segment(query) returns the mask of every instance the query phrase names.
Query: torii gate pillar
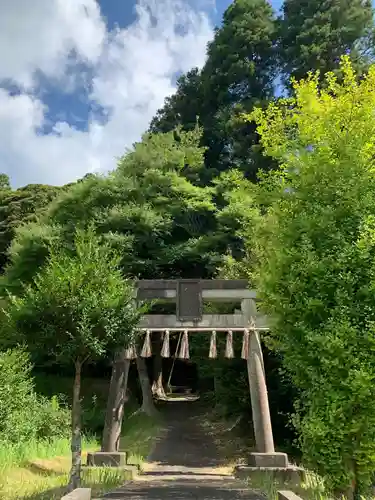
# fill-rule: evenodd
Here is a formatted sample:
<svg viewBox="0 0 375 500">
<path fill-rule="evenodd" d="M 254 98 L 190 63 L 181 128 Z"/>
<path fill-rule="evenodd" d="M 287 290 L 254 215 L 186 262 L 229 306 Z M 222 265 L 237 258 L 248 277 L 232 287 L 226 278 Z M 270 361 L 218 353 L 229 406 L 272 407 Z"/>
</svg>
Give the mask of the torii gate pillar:
<svg viewBox="0 0 375 500">
<path fill-rule="evenodd" d="M 275 452 L 269 405 L 262 351 L 258 330 L 251 331 L 249 342 L 249 352 L 247 364 L 248 377 L 250 392 L 253 422 L 256 447 L 257 451 L 250 454 L 250 466 L 265 468 L 288 468 L 288 459 L 287 454 L 283 453 Z M 257 314 L 255 300 L 249 299 L 242 299 L 241 306 L 242 313 L 249 323 Z"/>
</svg>

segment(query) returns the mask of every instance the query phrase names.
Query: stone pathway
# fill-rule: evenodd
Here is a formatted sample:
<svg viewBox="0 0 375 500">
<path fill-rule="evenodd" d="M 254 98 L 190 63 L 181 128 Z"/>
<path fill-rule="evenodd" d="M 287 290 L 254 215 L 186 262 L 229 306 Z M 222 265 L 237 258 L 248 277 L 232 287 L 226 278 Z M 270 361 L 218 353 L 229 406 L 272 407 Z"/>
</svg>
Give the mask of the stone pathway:
<svg viewBox="0 0 375 500">
<path fill-rule="evenodd" d="M 247 489 L 243 483 L 232 476 L 232 472 L 219 457 L 219 453 L 211 436 L 207 435 L 200 423 L 199 416 L 199 403 L 185 402 L 171 402 L 166 404 L 165 415 L 166 426 L 158 438 L 153 451 L 144 467 L 144 473 L 136 480 L 130 482 L 114 492 L 106 495 L 104 499 L 121 500 L 129 499 L 136 500 L 181 500 L 186 499 L 195 500 L 265 500 L 260 495 Z"/>
</svg>

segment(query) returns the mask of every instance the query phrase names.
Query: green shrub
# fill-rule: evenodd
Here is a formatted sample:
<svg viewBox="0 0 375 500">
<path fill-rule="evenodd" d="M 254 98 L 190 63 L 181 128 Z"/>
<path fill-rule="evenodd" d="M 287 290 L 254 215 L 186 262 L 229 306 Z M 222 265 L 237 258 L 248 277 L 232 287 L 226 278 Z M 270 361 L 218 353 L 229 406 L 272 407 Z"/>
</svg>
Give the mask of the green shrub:
<svg viewBox="0 0 375 500">
<path fill-rule="evenodd" d="M 53 396 L 51 399 L 45 398 L 39 398 L 39 413 L 37 421 L 37 438 L 45 439 L 67 437 L 70 435 L 71 419 L 70 409 L 66 406 L 62 405 L 57 396 Z"/>
<path fill-rule="evenodd" d="M 284 368 L 298 391 L 296 414 L 293 421 L 297 431 L 304 464 L 325 478 L 328 485 L 335 493 L 353 495 L 366 494 L 372 487 L 375 465 L 375 210 L 375 65 L 361 80 L 354 72 L 348 57 L 341 64 L 342 76 L 341 83 L 329 74 L 322 90 L 315 75 L 294 85 L 294 98 L 271 104 L 265 113 L 259 110 L 254 113 L 265 152 L 280 162 L 280 168 L 264 176 L 259 191 L 265 214 L 255 235 L 249 235 L 249 241 L 254 242 L 258 263 L 254 277 L 262 310 L 273 319 L 268 341 L 282 356 Z"/>
<path fill-rule="evenodd" d="M 31 366 L 28 355 L 25 351 L 17 349 L 0 352 L 0 433 L 4 441 L 15 443 L 41 438 L 63 437 L 69 433 L 70 422 L 68 410 L 60 405 L 56 396 L 50 400 L 37 395 L 34 388 L 34 384 L 31 374 Z"/>
</svg>

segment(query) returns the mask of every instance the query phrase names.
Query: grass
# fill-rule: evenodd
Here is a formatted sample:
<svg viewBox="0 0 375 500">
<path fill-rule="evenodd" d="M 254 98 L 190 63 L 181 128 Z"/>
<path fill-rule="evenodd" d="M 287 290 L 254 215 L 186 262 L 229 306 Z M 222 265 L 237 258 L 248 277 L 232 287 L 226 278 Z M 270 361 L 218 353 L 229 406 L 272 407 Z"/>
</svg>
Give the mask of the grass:
<svg viewBox="0 0 375 500">
<path fill-rule="evenodd" d="M 0 500 L 60 500 L 64 493 L 67 484 L 71 462 L 70 451 L 70 443 L 68 439 L 57 439 L 52 442 L 32 442 L 25 444 L 0 446 Z M 126 449 L 130 454 L 130 462 L 141 466 L 151 450 L 153 439 L 158 429 L 158 423 L 142 413 L 134 413 L 124 421 L 123 436 L 121 440 L 121 449 Z M 92 487 L 93 496 L 100 495 L 117 487 L 129 479 L 129 473 L 113 468 L 90 469 L 82 471 L 82 487 Z M 84 464 L 87 452 L 99 449 L 99 444 L 96 439 L 83 439 L 83 462 Z"/>
<path fill-rule="evenodd" d="M 211 436 L 222 458 L 228 467 L 234 467 L 235 465 L 245 463 L 247 455 L 253 449 L 254 445 L 252 438 L 247 435 L 247 427 L 245 433 L 243 430 L 243 422 L 238 418 L 231 421 L 224 419 L 215 409 L 211 409 L 202 416 L 202 424 L 207 434 Z"/>
<path fill-rule="evenodd" d="M 254 450 L 254 443 L 243 428 L 243 422 L 239 419 L 229 422 L 221 417 L 216 411 L 212 409 L 205 414 L 203 421 L 203 425 L 207 433 L 211 435 L 221 455 L 229 467 L 246 463 L 248 454 Z M 278 500 L 277 492 L 280 490 L 290 490 L 307 500 L 326 500 L 334 498 L 327 490 L 322 479 L 314 473 L 306 471 L 306 482 L 299 486 L 283 481 L 276 480 L 272 475 L 268 475 L 263 472 L 258 475 L 252 475 L 251 480 L 248 481 L 249 488 L 259 491 L 269 500 Z"/>
<path fill-rule="evenodd" d="M 130 464 L 138 465 L 142 468 L 143 463 L 150 453 L 152 448 L 153 442 L 160 427 L 160 422 L 157 417 L 150 417 L 142 412 L 138 411 L 131 414 L 126 421 L 126 430 L 123 434 L 120 440 L 120 449 L 128 451 L 128 460 Z"/>
<path fill-rule="evenodd" d="M 259 491 L 269 500 L 277 500 L 278 498 L 277 492 L 280 490 L 288 490 L 293 492 L 305 500 L 333 500 L 334 498 L 327 490 L 322 479 L 317 475 L 306 470 L 306 478 L 305 482 L 298 486 L 295 484 L 291 484 L 286 481 L 276 480 L 271 474 L 259 473 L 259 475 L 252 474 L 252 478 L 248 480 L 248 486 L 252 489 Z"/>
</svg>

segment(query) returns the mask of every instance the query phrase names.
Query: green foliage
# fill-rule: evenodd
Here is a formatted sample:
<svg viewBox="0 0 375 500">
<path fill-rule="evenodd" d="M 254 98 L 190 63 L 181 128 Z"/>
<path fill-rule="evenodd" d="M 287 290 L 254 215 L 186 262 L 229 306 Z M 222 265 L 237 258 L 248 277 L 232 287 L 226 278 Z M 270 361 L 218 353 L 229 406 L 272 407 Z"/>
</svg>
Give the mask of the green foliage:
<svg viewBox="0 0 375 500">
<path fill-rule="evenodd" d="M 204 83 L 206 108 L 202 117 L 202 123 L 209 132 L 207 145 L 210 147 L 208 159 L 217 172 L 233 167 L 239 168 L 247 174 L 252 180 L 256 180 L 256 173 L 260 167 L 270 168 L 270 161 L 259 154 L 258 137 L 252 124 L 241 121 L 241 112 L 252 110 L 254 106 L 266 102 L 273 97 L 275 65 L 274 49 L 275 31 L 274 12 L 268 1 L 260 0 L 235 0 L 224 13 L 222 27 L 216 31 L 214 39 L 208 46 L 208 59 L 202 71 L 202 79 Z"/>
<path fill-rule="evenodd" d="M 47 439 L 57 437 L 64 437 L 68 435 L 70 428 L 70 415 L 67 409 L 61 407 L 56 397 L 49 399 L 39 396 L 35 393 L 28 353 L 19 349 L 0 352 L 0 433 L 4 442 L 18 443 L 38 439 Z"/>
<path fill-rule="evenodd" d="M 182 125 L 184 130 L 189 131 L 194 130 L 201 115 L 203 103 L 203 94 L 201 74 L 199 68 L 194 68 L 178 78 L 177 83 L 177 88 L 175 93 L 170 96 L 166 97 L 164 106 L 157 111 L 150 124 L 150 130 L 154 133 L 166 133 L 176 128 L 177 126 Z"/>
<path fill-rule="evenodd" d="M 208 59 L 202 73 L 206 79 L 211 78 L 210 89 L 213 93 L 212 98 L 224 104 L 247 100 L 250 96 L 267 97 L 273 93 L 273 86 L 270 77 L 274 64 L 272 44 L 275 30 L 273 19 L 274 13 L 270 5 L 262 0 L 235 0 L 224 13 L 222 27 L 217 30 L 213 41 L 208 44 Z"/>
<path fill-rule="evenodd" d="M 39 397 L 41 401 L 37 414 L 36 414 L 39 421 L 39 428 L 36 437 L 38 440 L 67 437 L 71 427 L 71 413 L 68 407 L 64 406 L 59 400 L 59 399 L 56 395 L 49 399 Z"/>
<path fill-rule="evenodd" d="M 201 227 L 196 227 L 192 218 L 199 220 L 204 224 L 215 208 L 212 202 L 210 189 L 198 187 L 194 183 L 195 175 L 203 168 L 203 155 L 204 149 L 198 146 L 201 133 L 198 128 L 190 132 L 175 132 L 154 135 L 150 134 L 144 136 L 142 142 L 135 145 L 134 150 L 125 155 L 119 165 L 116 176 L 122 180 L 132 178 L 135 183 L 135 188 L 131 194 L 131 199 L 136 205 L 149 204 L 160 218 L 159 225 L 163 224 L 162 228 L 163 232 L 171 232 L 177 241 L 181 235 L 184 239 L 199 234 Z M 156 221 L 152 220 L 153 227 Z"/>
<path fill-rule="evenodd" d="M 227 279 L 237 279 L 242 278 L 251 279 L 248 270 L 253 259 L 253 247 L 252 236 L 261 216 L 258 201 L 258 190 L 256 185 L 244 178 L 242 173 L 232 169 L 231 171 L 224 173 L 214 181 L 216 192 L 216 203 L 218 208 L 216 216 L 218 224 L 217 229 L 217 234 L 219 238 L 226 242 L 226 254 L 222 261 L 218 267 L 218 273 L 220 277 Z"/>
<path fill-rule="evenodd" d="M 10 188 L 10 182 L 8 174 L 0 173 L 0 190 L 9 190 Z"/>
<path fill-rule="evenodd" d="M 180 125 L 184 130 L 193 130 L 198 119 L 203 129 L 202 144 L 205 148 L 205 168 L 200 173 L 199 180 L 204 186 L 220 173 L 234 167 L 244 172 L 248 178 L 257 181 L 258 172 L 276 167 L 275 160 L 262 154 L 262 149 L 253 122 L 244 123 L 240 116 L 244 112 L 249 112 L 256 106 L 265 106 L 275 95 L 277 77 L 283 74 L 285 83 L 288 87 L 290 76 L 303 77 L 311 70 L 321 70 L 322 74 L 329 70 L 337 70 L 341 56 L 349 53 L 357 68 L 366 69 L 373 58 L 374 36 L 373 12 L 371 0 L 341 0 L 313 1 L 285 0 L 283 10 L 283 17 L 277 20 L 269 2 L 262 0 L 234 0 L 224 13 L 222 25 L 216 31 L 213 41 L 208 44 L 207 61 L 200 72 L 196 67 L 178 79 L 176 93 L 165 100 L 164 107 L 159 110 L 151 122 L 150 128 L 151 132 L 167 132 Z"/>
<path fill-rule="evenodd" d="M 175 95 L 166 99 L 165 105 L 157 114 L 151 123 L 151 132 L 166 132 L 181 124 L 184 130 L 191 130 L 195 125 L 197 118 L 203 129 L 202 145 L 207 148 L 205 155 L 205 167 L 200 174 L 200 181 L 205 184 L 221 172 L 233 166 L 238 167 L 255 180 L 257 171 L 263 164 L 267 169 L 270 163 L 259 154 L 258 141 L 253 124 L 241 121 L 241 113 L 252 109 L 254 105 L 266 101 L 272 97 L 275 65 L 274 51 L 275 27 L 273 10 L 265 0 L 235 0 L 224 13 L 223 26 L 216 30 L 214 40 L 208 45 L 208 59 L 200 73 L 196 68 L 180 78 Z"/>
<path fill-rule="evenodd" d="M 15 231 L 24 224 L 35 221 L 51 201 L 61 192 L 62 188 L 48 185 L 35 185 L 31 184 L 16 190 L 11 190 L 9 183 L 9 179 L 4 178 L 2 173 L 0 176 L 0 270 L 3 270 L 8 262 L 8 249 L 15 235 Z"/>
<path fill-rule="evenodd" d="M 118 266 L 120 262 L 119 256 L 95 234 L 94 229 L 90 226 L 87 230 L 77 229 L 75 235 L 74 248 L 69 249 L 54 245 L 50 250 L 50 255 L 44 269 L 34 278 L 33 283 L 25 286 L 24 293 L 20 296 L 10 295 L 6 312 L 9 322 L 9 328 L 19 340 L 25 342 L 31 352 L 47 352 L 62 364 L 67 363 L 75 366 L 71 418 L 72 416 L 72 465 L 69 483 L 70 491 L 80 486 L 81 458 L 81 403 L 80 399 L 82 366 L 87 360 L 102 357 L 108 352 L 112 354 L 118 349 L 128 345 L 134 337 L 143 309 L 137 306 L 132 282 L 124 280 Z"/>
<path fill-rule="evenodd" d="M 309 71 L 320 70 L 322 75 L 329 71 L 339 69 L 340 57 L 350 53 L 352 59 L 359 70 L 366 69 L 370 61 L 374 30 L 373 17 L 374 13 L 371 0 L 330 0 L 326 1 L 314 0 L 303 2 L 299 0 L 285 0 L 283 6 L 283 18 L 279 23 L 280 48 L 279 53 L 283 69 L 287 80 L 292 76 L 298 79 L 305 77 Z"/>
<path fill-rule="evenodd" d="M 225 359 L 224 356 L 226 340 L 226 333 L 217 333 L 216 339 L 218 358 L 213 360 L 208 358 L 209 347 L 210 343 L 210 333 L 204 333 L 190 336 L 190 351 L 192 359 L 199 367 L 199 378 L 209 383 L 211 396 L 217 412 L 226 417 L 245 415 L 248 420 L 251 420 L 251 409 L 247 376 L 246 362 L 240 359 L 242 343 L 242 335 L 234 334 L 233 339 L 234 348 L 236 355 L 235 359 Z M 204 312 L 213 314 L 218 313 L 224 314 L 233 312 L 233 305 L 213 303 L 212 302 Z"/>
<path fill-rule="evenodd" d="M 300 433 L 300 444 L 307 464 L 326 476 L 333 487 L 340 490 L 366 490 L 371 483 L 375 462 L 375 366 L 373 356 L 375 345 L 374 259 L 375 181 L 374 170 L 375 136 L 375 67 L 371 67 L 368 75 L 359 83 L 348 58 L 344 58 L 341 67 L 343 81 L 340 85 L 332 74 L 327 75 L 325 90 L 319 90 L 318 76 L 313 76 L 294 85 L 295 98 L 271 105 L 266 112 L 258 110 L 251 115 L 257 120 L 265 151 L 280 162 L 279 170 L 265 177 L 262 187 L 271 200 L 257 232 L 257 250 L 258 266 L 255 278 L 264 309 L 274 320 L 270 342 L 283 356 L 283 364 L 300 394 L 294 422 Z"/>
<path fill-rule="evenodd" d="M 194 68 L 179 79 L 176 92 L 152 120 L 149 133 L 120 159 L 116 171 L 107 176 L 88 175 L 64 189 L 37 185 L 11 190 L 7 176 L 0 174 L 0 269 L 7 270 L 1 282 L 2 294 L 14 295 L 8 312 L 11 322 L 2 321 L 2 342 L 12 346 L 23 337 L 42 366 L 48 353 L 65 360 L 77 354 L 96 358 L 114 346 L 114 337 L 126 342 L 124 323 L 130 316 L 130 331 L 135 320 L 129 301 L 131 286 L 121 277 L 144 278 L 214 277 L 245 278 L 262 290 L 265 307 L 272 311 L 278 325 L 269 341 L 283 356 L 285 365 L 302 400 L 295 424 L 302 434 L 301 445 L 307 459 L 339 485 L 354 472 L 345 461 L 351 454 L 356 457 L 356 476 L 365 484 L 372 451 L 361 453 L 372 436 L 364 432 L 359 445 L 356 432 L 371 409 L 368 390 L 370 367 L 352 362 L 355 372 L 341 374 L 340 365 L 348 366 L 346 357 L 362 352 L 361 338 L 371 331 L 371 303 L 372 179 L 363 175 L 373 153 L 371 144 L 360 149 L 360 138 L 372 137 L 372 104 L 357 106 L 358 87 L 340 88 L 330 83 L 332 94 L 319 95 L 314 81 L 297 88 L 299 101 L 279 101 L 271 105 L 265 115 L 258 111 L 253 115 L 261 121 L 258 132 L 253 121 L 243 121 L 243 114 L 267 105 L 274 97 L 275 79 L 280 71 L 287 77 L 305 75 L 310 69 L 337 70 L 340 56 L 349 52 L 356 68 L 365 68 L 372 55 L 373 27 L 371 0 L 308 2 L 285 0 L 284 18 L 277 21 L 267 0 L 234 0 L 225 13 L 222 24 L 208 47 L 207 61 L 202 70 Z M 218 359 L 214 366 L 207 358 L 207 341 L 192 340 L 192 345 L 203 372 L 214 374 L 217 399 L 227 412 L 249 413 L 245 363 Z M 271 411 L 279 411 L 280 400 L 289 398 L 291 386 L 278 381 L 279 356 L 269 356 L 268 377 Z M 274 175 L 263 175 L 260 189 L 250 181 L 257 181 L 261 169 L 268 171 L 280 164 Z M 92 231 L 88 241 L 83 237 L 77 248 L 76 229 Z M 348 427 L 348 416 L 353 405 L 364 411 L 352 418 L 353 428 Z M 321 368 L 320 350 L 330 370 L 337 356 L 337 363 L 329 379 L 327 367 Z M 98 237 L 97 253 L 87 243 Z M 259 274 L 252 273 L 258 258 Z M 346 397 L 354 384 L 357 392 Z M 353 345 L 345 339 L 354 336 Z M 339 414 L 338 404 L 346 410 Z"/>
<path fill-rule="evenodd" d="M 61 240 L 61 228 L 57 226 L 52 226 L 35 222 L 20 227 L 15 231 L 15 236 L 9 249 L 9 255 L 10 261 L 6 269 L 5 275 L 1 279 L 0 283 L 2 296 L 6 295 L 6 289 L 15 294 L 23 293 L 23 283 L 31 283 L 37 273 L 44 265 L 50 253 L 50 248 L 54 245 L 58 245 Z"/>
<path fill-rule="evenodd" d="M 10 324 L 20 339 L 25 341 L 31 350 L 49 350 L 51 354 L 63 361 L 84 360 L 101 356 L 107 351 L 126 344 L 129 340 L 139 319 L 139 313 L 135 308 L 132 285 L 123 279 L 118 268 L 119 258 L 107 244 L 102 244 L 91 228 L 87 231 L 77 230 L 75 240 L 75 252 L 62 251 L 56 247 L 52 249 L 47 265 L 34 279 L 33 285 L 26 286 L 24 293 L 21 297 L 11 296 L 7 314 Z"/>
<path fill-rule="evenodd" d="M 195 129 L 189 132 L 178 131 L 165 134 L 147 135 L 121 158 L 117 171 L 107 177 L 92 177 L 74 185 L 51 203 L 46 213 L 37 226 L 29 225 L 19 230 L 10 250 L 11 262 L 7 269 L 5 280 L 8 286 L 16 286 L 21 281 L 29 282 L 36 270 L 45 263 L 51 244 L 58 241 L 60 246 L 69 249 L 74 248 L 73 235 L 77 225 L 84 228 L 92 224 L 109 246 L 121 254 L 121 269 L 127 276 L 142 277 L 205 276 L 214 273 L 218 256 L 216 252 L 221 253 L 220 242 L 211 238 L 216 223 L 212 189 L 197 186 L 195 181 L 197 174 L 204 166 L 204 149 L 199 147 L 200 129 Z"/>
</svg>

